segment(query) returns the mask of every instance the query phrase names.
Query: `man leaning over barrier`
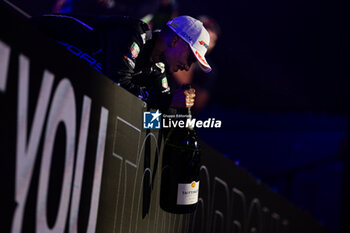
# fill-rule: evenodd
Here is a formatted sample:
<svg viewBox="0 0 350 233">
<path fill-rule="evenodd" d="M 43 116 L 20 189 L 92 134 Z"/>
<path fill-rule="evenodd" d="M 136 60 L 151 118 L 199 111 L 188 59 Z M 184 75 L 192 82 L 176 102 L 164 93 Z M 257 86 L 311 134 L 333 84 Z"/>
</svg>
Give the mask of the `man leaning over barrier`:
<svg viewBox="0 0 350 233">
<path fill-rule="evenodd" d="M 165 110 L 170 107 L 175 108 L 192 107 L 194 104 L 195 92 L 192 88 L 188 90 L 179 89 L 174 91 L 170 90 L 166 74 L 175 72 L 179 70 L 188 70 L 194 62 L 198 61 L 200 66 L 205 72 L 209 72 L 211 68 L 204 57 L 209 45 L 209 34 L 200 21 L 188 16 L 180 16 L 170 20 L 162 30 L 151 32 L 146 24 L 139 20 L 128 17 L 112 16 L 93 19 L 85 19 L 64 15 L 46 15 L 34 18 L 33 23 L 40 29 L 46 32 L 62 46 L 74 46 L 84 52 L 91 64 L 94 63 L 94 68 L 106 75 L 116 83 L 148 103 L 149 107 Z"/>
</svg>

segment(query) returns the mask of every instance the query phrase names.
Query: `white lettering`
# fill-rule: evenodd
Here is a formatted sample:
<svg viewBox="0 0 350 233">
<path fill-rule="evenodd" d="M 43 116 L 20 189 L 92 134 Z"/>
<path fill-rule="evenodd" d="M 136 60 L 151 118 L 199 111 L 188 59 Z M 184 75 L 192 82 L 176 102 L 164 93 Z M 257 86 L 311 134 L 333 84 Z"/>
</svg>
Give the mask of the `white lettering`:
<svg viewBox="0 0 350 233">
<path fill-rule="evenodd" d="M 43 150 L 43 157 L 41 163 L 41 167 L 39 181 L 36 217 L 36 228 L 41 232 L 64 232 L 66 220 L 68 213 L 70 195 L 73 171 L 74 155 L 76 135 L 76 107 L 73 87 L 68 79 L 63 79 L 59 84 L 55 92 L 49 114 L 45 135 Z M 60 122 L 64 123 L 66 131 L 65 165 L 64 169 L 62 189 L 60 196 L 57 218 L 54 225 L 51 230 L 47 223 L 47 207 L 48 189 L 52 157 L 56 133 Z"/>
<path fill-rule="evenodd" d="M 178 126 L 181 128 L 183 128 L 185 124 L 185 122 L 183 121 L 178 121 Z"/>
<path fill-rule="evenodd" d="M 170 121 L 170 125 L 174 127 L 174 128 L 178 125 L 178 121 Z"/>
<path fill-rule="evenodd" d="M 195 118 L 191 119 L 187 119 L 186 126 L 188 128 L 194 128 L 196 120 Z"/>
<path fill-rule="evenodd" d="M 98 208 L 99 204 L 100 189 L 102 176 L 103 164 L 106 138 L 107 132 L 108 114 L 108 110 L 103 107 L 101 109 L 99 131 L 97 149 L 96 153 L 96 157 L 94 177 L 92 194 L 88 225 L 87 233 L 94 233 L 96 229 L 97 215 Z"/>
<path fill-rule="evenodd" d="M 77 226 L 78 222 L 78 216 L 81 192 L 83 175 L 84 167 L 86 152 L 86 148 L 88 132 L 89 123 L 90 119 L 91 104 L 91 100 L 88 96 L 84 96 L 82 111 L 80 129 L 78 146 L 76 163 L 74 177 L 73 190 L 70 213 L 69 230 L 70 233 L 75 233 L 79 231 Z"/>
<path fill-rule="evenodd" d="M 10 54 L 10 47 L 1 41 L 0 42 L 0 92 L 5 92 L 6 90 L 6 86 L 8 73 L 8 69 Z"/>
<path fill-rule="evenodd" d="M 28 119 L 28 109 L 29 87 L 29 59 L 21 54 L 19 57 L 19 73 L 17 123 L 17 136 L 16 159 L 15 197 L 17 207 L 16 207 L 12 224 L 12 233 L 22 232 L 22 226 L 25 204 L 32 175 L 40 139 L 42 134 L 43 127 L 48 105 L 50 95 L 52 88 L 54 77 L 50 72 L 44 70 L 44 77 L 40 89 L 30 134 L 27 133 L 28 129 L 27 123 Z M 28 140 L 27 135 L 30 135 Z"/>
<path fill-rule="evenodd" d="M 209 128 L 210 127 L 211 119 L 207 119 L 209 120 L 204 121 L 203 126 L 205 128 Z"/>
<path fill-rule="evenodd" d="M 211 124 L 211 126 L 209 127 L 213 128 L 214 126 L 215 121 L 216 123 L 215 118 L 213 118 Z"/>
<path fill-rule="evenodd" d="M 215 128 L 221 128 L 222 122 L 219 120 L 218 119 L 215 123 Z"/>
<path fill-rule="evenodd" d="M 170 126 L 171 125 L 167 125 L 166 122 L 166 121 L 163 117 L 163 128 L 169 128 Z M 167 121 L 170 122 L 170 120 Z"/>
<path fill-rule="evenodd" d="M 203 121 L 200 121 L 200 120 L 196 122 L 196 127 L 198 128 L 202 128 L 203 124 Z"/>
</svg>

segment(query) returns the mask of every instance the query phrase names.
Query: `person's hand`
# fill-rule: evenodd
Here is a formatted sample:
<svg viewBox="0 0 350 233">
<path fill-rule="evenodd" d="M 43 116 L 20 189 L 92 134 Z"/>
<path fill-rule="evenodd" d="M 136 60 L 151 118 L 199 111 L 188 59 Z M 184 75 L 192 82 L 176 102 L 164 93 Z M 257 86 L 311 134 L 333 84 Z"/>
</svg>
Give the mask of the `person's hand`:
<svg viewBox="0 0 350 233">
<path fill-rule="evenodd" d="M 185 104 L 186 102 L 186 108 L 190 108 L 190 107 L 194 106 L 196 94 L 195 93 L 195 89 L 193 88 L 192 88 L 185 90 L 184 93 L 186 97 Z"/>
<path fill-rule="evenodd" d="M 189 108 L 193 106 L 195 101 L 195 89 L 193 88 L 189 88 L 191 89 L 183 90 L 182 88 L 178 88 L 180 89 L 175 90 L 173 94 L 172 102 L 170 106 L 170 107 L 175 108 Z"/>
</svg>

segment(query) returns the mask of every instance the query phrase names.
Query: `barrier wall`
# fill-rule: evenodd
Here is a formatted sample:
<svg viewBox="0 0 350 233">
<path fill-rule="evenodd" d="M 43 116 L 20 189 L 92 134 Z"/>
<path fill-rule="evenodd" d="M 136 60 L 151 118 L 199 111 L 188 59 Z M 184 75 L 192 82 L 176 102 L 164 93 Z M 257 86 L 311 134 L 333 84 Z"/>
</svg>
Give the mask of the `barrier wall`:
<svg viewBox="0 0 350 233">
<path fill-rule="evenodd" d="M 257 232 L 262 233 L 301 233 L 328 232 L 310 217 L 267 188 L 223 156 L 202 142 L 202 157 L 200 198 L 197 210 L 194 214 L 178 215 L 165 212 L 159 207 L 162 141 L 158 130 L 143 130 L 142 125 L 142 113 L 146 108 L 146 104 L 113 83 L 93 68 L 97 66 L 75 47 L 63 48 L 31 28 L 25 18 L 6 6 L 0 4 L 0 93 L 1 119 L 0 123 L 1 183 L 1 232 L 48 232 L 175 233 L 189 232 L 212 233 L 230 232 L 243 233 Z"/>
</svg>

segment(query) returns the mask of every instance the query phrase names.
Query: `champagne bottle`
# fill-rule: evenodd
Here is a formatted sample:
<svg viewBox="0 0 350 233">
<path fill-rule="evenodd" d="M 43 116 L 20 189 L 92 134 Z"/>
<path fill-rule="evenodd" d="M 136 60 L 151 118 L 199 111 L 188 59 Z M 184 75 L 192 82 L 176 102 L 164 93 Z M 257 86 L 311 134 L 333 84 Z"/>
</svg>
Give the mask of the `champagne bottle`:
<svg viewBox="0 0 350 233">
<path fill-rule="evenodd" d="M 161 183 L 160 205 L 163 210 L 173 213 L 190 213 L 194 211 L 198 203 L 199 187 L 200 154 L 200 150 L 197 135 L 194 129 L 189 127 L 181 128 L 177 127 L 169 130 L 168 134 L 165 140 L 165 144 L 163 152 L 162 172 Z M 187 115 L 191 118 L 191 112 L 189 107 Z M 182 119 L 186 121 L 188 119 Z"/>
</svg>

